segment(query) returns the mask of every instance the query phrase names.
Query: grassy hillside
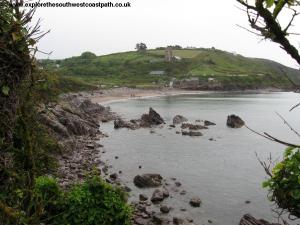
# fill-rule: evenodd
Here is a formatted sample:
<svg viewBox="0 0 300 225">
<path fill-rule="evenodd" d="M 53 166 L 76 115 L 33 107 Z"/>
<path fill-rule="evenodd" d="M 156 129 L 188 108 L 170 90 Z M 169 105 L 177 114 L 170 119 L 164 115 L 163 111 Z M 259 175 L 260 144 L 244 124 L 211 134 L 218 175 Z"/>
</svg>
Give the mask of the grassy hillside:
<svg viewBox="0 0 300 225">
<path fill-rule="evenodd" d="M 50 72 L 41 71 L 37 73 L 35 73 L 35 78 L 38 82 L 35 86 L 36 92 L 35 94 L 44 101 L 51 101 L 56 100 L 59 95 L 64 93 L 75 92 L 83 91 L 94 90 L 98 88 L 97 86 L 90 83 L 84 81 L 80 78 L 75 76 L 65 76 Z"/>
<path fill-rule="evenodd" d="M 45 69 L 54 70 L 63 75 L 71 76 L 75 76 L 84 81 L 98 85 L 115 86 L 135 86 L 142 87 L 161 86 L 169 83 L 172 78 L 181 79 L 185 79 L 193 77 L 197 77 L 204 82 L 211 78 L 225 86 L 230 86 L 241 88 L 250 88 L 279 87 L 286 88 L 291 87 L 291 83 L 287 77 L 296 82 L 300 83 L 300 71 L 286 67 L 278 63 L 269 60 L 261 59 L 249 58 L 219 50 L 213 49 L 204 49 L 190 49 L 174 50 L 172 53 L 182 59 L 172 62 L 165 62 L 164 57 L 164 50 L 149 50 L 143 53 L 135 52 L 128 52 L 112 54 L 98 57 L 91 53 L 83 53 L 82 56 L 69 58 L 62 60 L 45 60 L 41 61 L 41 66 Z M 150 71 L 164 71 L 165 75 L 150 75 Z"/>
</svg>

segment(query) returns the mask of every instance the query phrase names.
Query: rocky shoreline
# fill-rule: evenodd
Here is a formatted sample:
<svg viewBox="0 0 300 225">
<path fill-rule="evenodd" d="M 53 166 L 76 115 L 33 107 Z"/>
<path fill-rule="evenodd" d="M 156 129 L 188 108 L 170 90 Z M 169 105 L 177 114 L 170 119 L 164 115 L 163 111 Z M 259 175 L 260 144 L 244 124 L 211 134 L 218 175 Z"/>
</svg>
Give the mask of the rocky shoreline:
<svg viewBox="0 0 300 225">
<path fill-rule="evenodd" d="M 39 121 L 46 126 L 52 134 L 58 141 L 61 146 L 62 150 L 60 155 L 56 156 L 59 162 L 58 175 L 59 183 L 62 187 L 67 188 L 72 184 L 83 180 L 87 172 L 97 169 L 106 182 L 122 187 L 124 191 L 131 192 L 130 188 L 123 184 L 119 176 L 122 172 L 116 173 L 111 172 L 111 166 L 101 160 L 101 155 L 104 152 L 103 147 L 99 142 L 102 138 L 108 137 L 101 132 L 99 122 L 121 121 L 120 117 L 111 111 L 109 107 L 104 107 L 91 101 L 80 94 L 68 94 L 61 97 L 59 102 L 40 106 L 39 113 Z M 146 196 L 141 189 L 139 201 L 131 203 L 134 209 L 133 221 L 133 225 L 184 224 L 194 225 L 193 219 L 173 215 L 174 208 L 162 203 L 165 199 L 172 198 L 174 194 L 185 195 L 186 191 L 182 188 L 181 183 L 174 178 L 168 180 L 164 179 L 159 175 L 155 176 L 159 178 L 155 186 L 152 196 Z M 160 115 L 150 108 L 149 114 L 142 115 L 141 119 L 134 121 L 140 127 L 150 127 L 153 125 L 163 124 L 164 122 Z M 201 200 L 195 197 L 196 204 L 191 203 L 191 207 L 199 207 Z M 176 210 L 187 211 L 187 208 L 179 208 Z M 141 175 L 141 178 L 147 179 L 147 175 Z M 137 177 L 133 183 L 140 181 Z M 151 175 L 149 175 L 148 179 L 152 180 Z M 146 180 L 146 186 L 143 188 L 148 188 Z M 154 210 L 154 207 L 160 211 Z"/>
<path fill-rule="evenodd" d="M 105 122 L 114 121 L 116 129 L 123 128 L 134 129 L 145 128 L 149 128 L 153 126 L 162 126 L 165 122 L 156 111 L 150 108 L 149 113 L 142 115 L 141 119 L 126 121 L 122 120 L 119 116 L 111 111 L 109 107 L 105 107 L 91 101 L 89 97 L 78 92 L 78 94 L 69 94 L 63 95 L 58 103 L 51 103 L 41 106 L 39 112 L 39 121 L 44 124 L 58 141 L 62 148 L 61 154 L 57 157 L 59 164 L 58 174 L 60 186 L 67 188 L 74 182 L 81 182 L 84 178 L 86 173 L 96 169 L 107 182 L 121 187 L 125 192 L 131 192 L 131 189 L 123 183 L 119 176 L 123 171 L 115 172 L 111 172 L 111 166 L 102 160 L 101 156 L 105 151 L 99 141 L 108 136 L 100 131 L 100 122 Z M 183 185 L 175 178 L 164 178 L 159 174 L 141 174 L 136 176 L 132 182 L 139 188 L 139 199 L 131 203 L 134 209 L 133 221 L 133 225 L 166 225 L 179 224 L 194 225 L 192 218 L 185 215 L 190 210 L 186 207 L 168 205 L 168 199 L 172 198 L 177 195 L 182 196 L 186 195 Z M 207 129 L 215 123 L 208 121 L 196 121 L 196 124 L 187 123 L 187 119 L 180 115 L 176 115 L 173 120 L 173 124 L 168 125 L 171 129 L 179 125 L 182 129 L 182 135 L 197 136 L 203 135 L 198 130 Z M 197 196 L 188 198 L 190 208 L 201 207 L 201 199 Z M 213 223 L 209 219 L 206 223 Z M 143 189 L 147 189 L 146 194 Z M 245 225 L 245 217 L 243 221 Z"/>
<path fill-rule="evenodd" d="M 58 173 L 59 182 L 61 186 L 66 187 L 75 182 L 79 182 L 84 179 L 85 173 L 93 170 L 103 164 L 100 158 L 100 154 L 102 146 L 99 142 L 100 139 L 107 136 L 100 131 L 99 121 L 110 121 L 116 119 L 117 115 L 112 112 L 109 107 L 104 107 L 98 104 L 92 102 L 79 94 L 68 94 L 61 97 L 59 102 L 40 106 L 39 113 L 39 121 L 47 127 L 49 131 L 58 142 L 62 149 L 60 155 L 56 156 L 59 162 Z"/>
</svg>

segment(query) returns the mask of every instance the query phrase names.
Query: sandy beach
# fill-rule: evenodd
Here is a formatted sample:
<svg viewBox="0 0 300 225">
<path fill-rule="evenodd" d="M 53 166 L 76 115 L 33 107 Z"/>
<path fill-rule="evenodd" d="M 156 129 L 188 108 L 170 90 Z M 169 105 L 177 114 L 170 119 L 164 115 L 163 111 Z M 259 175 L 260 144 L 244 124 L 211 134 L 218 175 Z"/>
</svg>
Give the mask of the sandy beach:
<svg viewBox="0 0 300 225">
<path fill-rule="evenodd" d="M 143 89 L 121 88 L 115 88 L 113 89 L 103 90 L 99 91 L 95 91 L 91 93 L 88 93 L 88 97 L 93 101 L 91 102 L 103 103 L 101 104 L 106 103 L 106 104 L 111 102 L 130 99 L 147 98 L 151 97 L 168 96 L 174 95 L 189 94 L 201 94 L 208 93 L 208 91 L 194 91 L 190 90 L 170 89 Z"/>
<path fill-rule="evenodd" d="M 85 97 L 89 98 L 92 102 L 97 103 L 106 104 L 117 101 L 132 99 L 147 98 L 163 96 L 182 95 L 187 94 L 185 95 L 197 94 L 197 95 L 201 94 L 214 93 L 219 92 L 219 93 L 223 92 L 225 93 L 229 91 L 210 91 L 188 90 L 176 89 L 172 88 L 154 89 L 136 89 L 124 87 L 117 88 L 102 90 L 98 90 L 90 92 L 81 92 L 80 94 Z M 251 94 L 265 93 L 269 93 L 281 91 L 280 89 L 266 89 L 262 90 L 259 89 L 255 90 L 250 90 L 230 91 L 230 93 L 247 93 Z"/>
</svg>

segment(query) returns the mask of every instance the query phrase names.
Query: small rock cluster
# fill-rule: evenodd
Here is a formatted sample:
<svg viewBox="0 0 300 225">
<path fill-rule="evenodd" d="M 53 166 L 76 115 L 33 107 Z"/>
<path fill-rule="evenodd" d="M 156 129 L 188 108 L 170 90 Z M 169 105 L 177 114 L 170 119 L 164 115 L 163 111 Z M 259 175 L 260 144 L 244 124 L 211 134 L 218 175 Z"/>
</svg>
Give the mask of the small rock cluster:
<svg viewBox="0 0 300 225">
<path fill-rule="evenodd" d="M 134 221 L 133 225 L 166 225 L 177 224 L 194 225 L 193 220 L 173 212 L 174 208 L 165 203 L 165 199 L 172 198 L 175 193 L 182 195 L 186 194 L 186 190 L 180 190 L 182 184 L 174 178 L 171 178 L 172 185 L 164 180 L 160 174 L 143 174 L 141 175 L 137 175 L 133 180 L 134 184 L 142 190 L 145 189 L 154 188 L 154 189 L 150 198 L 144 193 L 139 193 L 139 201 L 132 203 L 135 209 L 133 217 Z M 201 201 L 199 197 L 192 197 L 189 202 L 191 207 L 200 207 Z M 181 206 L 180 211 L 184 213 L 187 209 Z M 156 207 L 160 211 L 154 210 Z"/>
<path fill-rule="evenodd" d="M 122 128 L 126 128 L 134 130 L 142 127 L 145 128 L 150 128 L 150 127 L 158 125 L 163 124 L 165 123 L 163 119 L 154 109 L 150 108 L 148 114 L 143 114 L 140 119 L 135 120 L 133 119 L 129 121 L 124 121 L 123 119 L 119 118 L 118 119 L 114 121 L 114 128 L 117 129 Z"/>
<path fill-rule="evenodd" d="M 181 115 L 176 115 L 173 119 L 173 125 L 181 124 L 181 123 L 189 121 L 188 120 L 188 119 Z"/>
<path fill-rule="evenodd" d="M 187 123 L 185 122 L 188 121 L 185 117 L 180 115 L 176 115 L 173 119 L 173 124 L 174 128 L 176 127 L 175 124 L 181 124 L 180 129 L 181 127 L 181 133 L 180 131 L 176 131 L 176 134 L 180 134 L 180 133 L 184 136 L 190 136 L 192 137 L 203 136 L 203 133 L 198 130 L 203 130 L 208 129 L 208 126 L 216 125 L 215 123 L 205 120 L 204 121 L 200 120 L 197 120 L 195 121 L 197 124 Z M 198 123 L 203 123 L 201 124 Z"/>
</svg>

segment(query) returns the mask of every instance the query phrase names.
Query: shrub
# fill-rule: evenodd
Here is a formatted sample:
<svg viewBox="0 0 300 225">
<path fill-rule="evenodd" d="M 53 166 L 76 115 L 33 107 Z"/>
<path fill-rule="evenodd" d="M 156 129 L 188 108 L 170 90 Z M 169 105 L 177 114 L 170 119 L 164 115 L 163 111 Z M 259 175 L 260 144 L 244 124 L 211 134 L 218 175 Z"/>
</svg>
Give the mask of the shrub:
<svg viewBox="0 0 300 225">
<path fill-rule="evenodd" d="M 40 176 L 42 177 L 38 177 L 35 181 L 35 184 L 34 191 L 37 196 L 41 198 L 42 201 L 47 202 L 51 201 L 54 199 L 59 199 L 61 195 L 61 191 L 59 186 L 54 178 L 45 176 Z"/>
<path fill-rule="evenodd" d="M 34 214 L 33 216 L 37 222 L 51 220 L 52 217 L 58 215 L 63 211 L 64 211 L 63 203 L 64 197 L 63 193 L 58 184 L 54 178 L 49 176 L 42 176 L 35 179 L 35 185 L 33 191 L 34 200 L 32 201 L 35 206 Z"/>
<path fill-rule="evenodd" d="M 62 218 L 63 223 L 57 223 L 60 224 L 67 224 L 90 225 L 131 225 L 131 220 L 130 216 L 131 212 L 130 207 L 126 203 L 126 197 L 124 193 L 119 189 L 115 188 L 108 184 L 103 181 L 99 176 L 93 176 L 88 178 L 84 184 L 78 185 L 71 189 L 67 196 L 66 201 L 66 210 Z"/>
<path fill-rule="evenodd" d="M 263 187 L 268 188 L 269 190 L 269 196 L 270 200 L 276 203 L 278 207 L 290 213 L 290 214 L 299 218 L 300 216 L 300 155 L 300 148 L 292 148 L 290 147 L 285 150 L 284 159 L 273 168 L 271 178 L 263 183 Z"/>
<path fill-rule="evenodd" d="M 92 175 L 94 176 L 89 176 L 83 184 L 78 184 L 74 186 L 68 191 L 62 192 L 54 179 L 50 177 L 39 177 L 36 181 L 34 189 L 37 203 L 40 207 L 43 206 L 44 212 L 43 216 L 40 221 L 47 222 L 46 224 L 59 225 L 75 224 L 78 225 L 131 225 L 131 208 L 126 203 L 127 197 L 123 191 L 106 183 L 98 176 Z"/>
</svg>

